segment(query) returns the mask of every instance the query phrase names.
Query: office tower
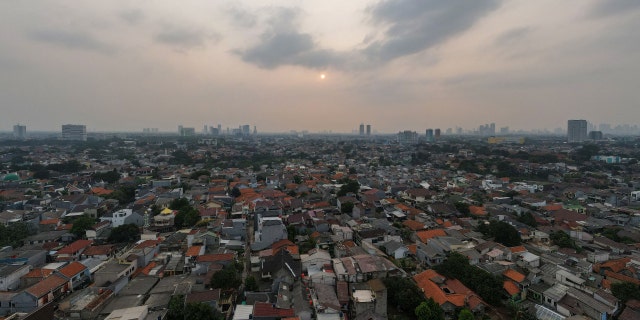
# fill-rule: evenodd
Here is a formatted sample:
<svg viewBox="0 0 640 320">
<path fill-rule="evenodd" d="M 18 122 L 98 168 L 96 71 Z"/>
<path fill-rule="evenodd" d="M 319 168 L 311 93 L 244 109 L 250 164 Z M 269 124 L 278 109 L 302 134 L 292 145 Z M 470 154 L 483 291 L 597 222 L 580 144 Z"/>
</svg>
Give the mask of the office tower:
<svg viewBox="0 0 640 320">
<path fill-rule="evenodd" d="M 451 128 L 447 128 L 446 130 L 446 134 L 448 135 L 452 135 L 453 133 L 453 129 Z"/>
<path fill-rule="evenodd" d="M 365 133 L 365 125 L 361 123 L 359 127 L 359 133 L 360 135 L 364 135 Z"/>
<path fill-rule="evenodd" d="M 181 137 L 183 134 L 183 127 L 184 126 L 180 125 L 178 127 L 178 133 Z"/>
<path fill-rule="evenodd" d="M 592 140 L 601 140 L 603 139 L 603 135 L 602 131 L 590 131 L 588 135 L 589 139 Z"/>
<path fill-rule="evenodd" d="M 207 135 L 209 132 L 208 126 L 206 125 L 204 125 L 203 130 L 203 134 Z"/>
<path fill-rule="evenodd" d="M 434 132 L 434 135 L 436 140 L 440 138 L 441 134 L 441 130 L 438 128 L 436 128 Z"/>
<path fill-rule="evenodd" d="M 67 125 L 62 125 L 62 139 L 65 140 L 75 140 L 86 141 L 87 139 L 86 127 L 85 125 L 81 125 L 65 124 Z"/>
<path fill-rule="evenodd" d="M 241 129 L 241 134 L 244 135 L 250 135 L 251 131 L 250 125 L 243 125 L 239 128 Z"/>
<path fill-rule="evenodd" d="M 222 130 L 221 124 L 218 124 L 217 129 L 218 127 L 218 134 L 222 134 L 223 133 Z"/>
<path fill-rule="evenodd" d="M 430 142 L 434 141 L 434 133 L 433 129 L 426 129 L 426 139 L 429 143 Z"/>
<path fill-rule="evenodd" d="M 21 139 L 25 139 L 26 137 L 26 127 L 27 126 L 18 124 L 13 126 L 13 134 L 14 138 Z"/>
<path fill-rule="evenodd" d="M 570 143 L 575 143 L 584 142 L 587 138 L 587 120 L 568 120 L 567 133 L 567 141 Z"/>
<path fill-rule="evenodd" d="M 257 135 L 257 125 L 256 127 L 254 124 L 253 135 Z"/>
<path fill-rule="evenodd" d="M 397 141 L 402 144 L 407 144 L 416 143 L 418 138 L 418 134 L 414 131 L 411 131 L 407 130 L 405 131 L 399 132 L 397 135 Z"/>
<path fill-rule="evenodd" d="M 509 132 L 509 127 L 507 126 L 508 127 L 504 127 L 500 128 L 500 133 L 504 135 L 504 134 L 508 134 Z"/>
<path fill-rule="evenodd" d="M 495 135 L 496 131 L 496 127 L 495 123 L 491 123 L 489 129 L 489 135 Z"/>
<path fill-rule="evenodd" d="M 366 126 L 366 135 L 369 136 L 371 135 L 371 126 L 372 125 L 368 124 Z"/>
</svg>

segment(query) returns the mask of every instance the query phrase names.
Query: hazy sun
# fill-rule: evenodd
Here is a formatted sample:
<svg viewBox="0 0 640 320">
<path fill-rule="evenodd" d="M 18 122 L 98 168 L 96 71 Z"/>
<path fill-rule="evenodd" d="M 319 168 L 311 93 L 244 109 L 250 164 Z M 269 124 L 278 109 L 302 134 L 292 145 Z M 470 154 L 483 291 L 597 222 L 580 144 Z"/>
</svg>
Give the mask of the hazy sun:
<svg viewBox="0 0 640 320">
<path fill-rule="evenodd" d="M 323 80 L 327 77 L 326 76 L 325 74 L 320 74 L 320 79 Z"/>
</svg>

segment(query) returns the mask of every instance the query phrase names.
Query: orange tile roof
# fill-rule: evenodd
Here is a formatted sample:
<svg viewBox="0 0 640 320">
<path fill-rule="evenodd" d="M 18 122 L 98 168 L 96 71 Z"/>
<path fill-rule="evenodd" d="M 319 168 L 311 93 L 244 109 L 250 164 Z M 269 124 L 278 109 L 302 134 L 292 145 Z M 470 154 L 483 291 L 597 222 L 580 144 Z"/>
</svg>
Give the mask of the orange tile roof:
<svg viewBox="0 0 640 320">
<path fill-rule="evenodd" d="M 46 219 L 39 222 L 40 225 L 45 225 L 58 224 L 60 221 L 60 219 L 55 218 L 53 219 Z"/>
<path fill-rule="evenodd" d="M 509 248 L 512 253 L 516 253 L 525 252 L 528 250 L 523 246 L 514 246 L 516 247 L 511 247 Z"/>
<path fill-rule="evenodd" d="M 444 229 L 433 229 L 431 230 L 424 230 L 416 232 L 416 236 L 424 243 L 429 239 L 436 237 L 442 236 L 446 236 L 446 233 Z"/>
<path fill-rule="evenodd" d="M 51 275 L 51 274 L 55 271 L 51 269 L 47 269 L 38 268 L 31 270 L 31 271 L 22 277 L 27 278 L 45 278 Z"/>
<path fill-rule="evenodd" d="M 452 294 L 446 294 L 432 279 L 439 277 L 440 278 L 444 279 L 444 277 L 440 275 L 434 270 L 429 269 L 413 277 L 417 284 L 422 290 L 426 298 L 431 298 L 440 305 L 442 305 L 448 302 L 452 303 L 457 307 L 465 307 L 465 295 L 456 293 Z"/>
<path fill-rule="evenodd" d="M 453 226 L 453 223 L 451 221 L 447 220 L 442 224 L 442 227 L 447 228 L 449 228 Z"/>
<path fill-rule="evenodd" d="M 229 261 L 233 261 L 235 257 L 235 255 L 231 253 L 226 253 L 224 254 L 208 254 L 202 255 L 197 257 L 197 262 L 214 262 Z"/>
<path fill-rule="evenodd" d="M 203 246 L 193 246 L 189 248 L 188 249 L 185 255 L 187 257 L 191 257 L 200 255 L 200 251 L 202 247 Z"/>
<path fill-rule="evenodd" d="M 411 230 L 416 231 L 425 229 L 425 225 L 424 224 L 414 220 L 405 220 L 402 224 Z"/>
<path fill-rule="evenodd" d="M 503 288 L 512 296 L 517 294 L 520 293 L 520 289 L 518 287 L 514 282 L 507 280 L 505 280 L 503 284 Z"/>
<path fill-rule="evenodd" d="M 519 283 L 525 280 L 526 276 L 522 274 L 515 270 L 511 269 L 508 269 L 503 272 L 503 274 L 504 276 L 514 281 Z"/>
<path fill-rule="evenodd" d="M 632 277 L 617 273 L 612 272 L 608 270 L 605 271 L 605 276 L 608 278 L 615 279 L 621 281 L 629 282 L 633 283 L 637 285 L 640 285 L 640 280 L 637 279 Z"/>
<path fill-rule="evenodd" d="M 469 210 L 472 215 L 481 216 L 486 216 L 487 214 L 487 213 L 484 208 L 485 207 L 477 206 L 469 206 Z"/>
<path fill-rule="evenodd" d="M 410 253 L 415 255 L 417 251 L 417 245 L 415 244 L 410 244 L 412 245 L 408 245 L 407 247 Z"/>
<path fill-rule="evenodd" d="M 76 240 L 76 241 L 64 247 L 57 252 L 57 254 L 73 254 L 81 249 L 89 247 L 93 242 L 92 240 Z"/>
<path fill-rule="evenodd" d="M 67 280 L 57 275 L 54 274 L 50 276 L 28 288 L 24 291 L 30 294 L 37 298 L 39 298 L 52 291 L 64 285 L 67 281 Z"/>
<path fill-rule="evenodd" d="M 71 278 L 87 269 L 84 265 L 76 261 L 74 261 L 69 264 L 61 269 L 59 271 L 68 278 Z"/>
</svg>

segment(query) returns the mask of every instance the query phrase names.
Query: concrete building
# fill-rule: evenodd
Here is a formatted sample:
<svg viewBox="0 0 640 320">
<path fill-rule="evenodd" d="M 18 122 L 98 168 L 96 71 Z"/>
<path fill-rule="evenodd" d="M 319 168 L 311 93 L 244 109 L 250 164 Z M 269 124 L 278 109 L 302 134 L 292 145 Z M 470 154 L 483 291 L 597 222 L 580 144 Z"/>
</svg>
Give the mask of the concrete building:
<svg viewBox="0 0 640 320">
<path fill-rule="evenodd" d="M 19 139 L 21 140 L 26 138 L 27 133 L 26 132 L 26 127 L 27 126 L 18 124 L 13 126 L 13 134 L 14 138 Z"/>
<path fill-rule="evenodd" d="M 587 138 L 587 129 L 588 125 L 586 120 L 568 120 L 567 133 L 567 142 L 571 143 L 575 143 L 584 142 Z"/>
<path fill-rule="evenodd" d="M 83 125 L 65 124 L 67 125 L 62 125 L 62 139 L 65 140 L 72 140 L 87 141 L 87 136 L 86 127 L 87 126 Z"/>
<path fill-rule="evenodd" d="M 18 288 L 20 284 L 20 278 L 30 272 L 30 267 L 27 265 L 12 265 L 2 264 L 0 267 L 0 291 L 7 291 L 14 290 Z"/>
</svg>

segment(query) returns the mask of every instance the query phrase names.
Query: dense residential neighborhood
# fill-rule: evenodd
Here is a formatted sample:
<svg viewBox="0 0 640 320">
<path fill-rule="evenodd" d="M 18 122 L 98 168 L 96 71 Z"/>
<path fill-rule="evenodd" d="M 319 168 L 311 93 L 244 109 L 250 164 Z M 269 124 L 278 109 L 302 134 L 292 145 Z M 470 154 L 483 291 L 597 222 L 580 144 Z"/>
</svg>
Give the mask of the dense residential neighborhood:
<svg viewBox="0 0 640 320">
<path fill-rule="evenodd" d="M 452 136 L 431 141 L 407 140 L 399 136 L 318 135 L 309 137 L 256 135 L 209 138 L 138 135 L 116 135 L 82 141 L 43 140 L 0 140 L 0 319 L 322 319 L 640 319 L 640 139 L 617 137 L 572 145 L 553 135 L 507 140 Z"/>
</svg>

